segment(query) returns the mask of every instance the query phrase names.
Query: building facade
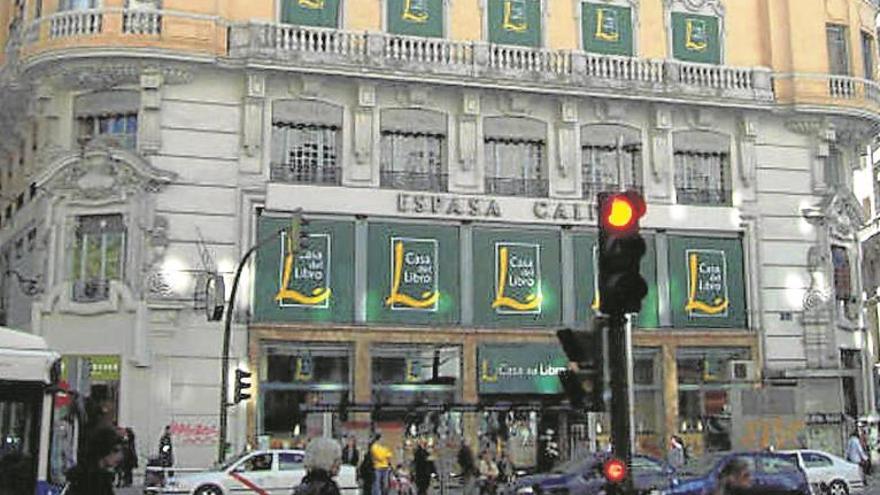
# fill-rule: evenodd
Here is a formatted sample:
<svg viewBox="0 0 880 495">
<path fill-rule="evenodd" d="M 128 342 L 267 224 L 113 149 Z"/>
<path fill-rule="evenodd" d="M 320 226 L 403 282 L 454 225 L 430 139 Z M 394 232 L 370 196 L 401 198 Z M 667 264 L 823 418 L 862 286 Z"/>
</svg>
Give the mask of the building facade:
<svg viewBox="0 0 880 495">
<path fill-rule="evenodd" d="M 104 420 L 135 428 L 146 454 L 170 423 L 180 464 L 205 466 L 217 452 L 221 322 L 211 320 L 243 254 L 260 244 L 244 270 L 233 317 L 233 367 L 254 372 L 254 397 L 230 408 L 232 450 L 249 445 L 294 445 L 308 437 L 381 430 L 401 457 L 412 436 L 466 437 L 476 446 L 503 448 L 522 467 L 547 466 L 554 448 L 564 457 L 607 441 L 608 419 L 568 408 L 555 375 L 565 364 L 554 330 L 587 324 L 600 296 L 595 290 L 595 198 L 598 191 L 638 188 L 649 204 L 642 226 L 649 243 L 642 269 L 650 288 L 634 332 L 635 423 L 640 450 L 661 453 L 671 434 L 681 435 L 695 451 L 803 443 L 839 451 L 846 422 L 874 411 L 871 350 L 866 344 L 857 231 L 867 217 L 852 192 L 852 174 L 880 116 L 875 82 L 877 5 L 866 0 L 285 0 L 199 2 L 174 0 L 16 0 L 0 10 L 5 47 L 0 108 L 4 165 L 0 177 L 3 314 L 8 325 L 37 332 L 67 357 L 67 378 Z M 310 220 L 303 249 L 289 257 L 289 240 L 279 234 L 298 211 Z M 795 400 L 756 401 L 762 385 Z M 771 413 L 778 422 L 740 420 Z"/>
</svg>

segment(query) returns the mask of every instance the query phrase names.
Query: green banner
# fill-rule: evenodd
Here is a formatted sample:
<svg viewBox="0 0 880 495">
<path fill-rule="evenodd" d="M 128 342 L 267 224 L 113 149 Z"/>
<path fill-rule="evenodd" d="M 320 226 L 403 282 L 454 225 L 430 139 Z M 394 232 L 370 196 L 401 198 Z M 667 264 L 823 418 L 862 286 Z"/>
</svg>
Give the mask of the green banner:
<svg viewBox="0 0 880 495">
<path fill-rule="evenodd" d="M 669 236 L 669 249 L 670 296 L 675 327 L 724 327 L 743 328 L 747 325 L 744 282 L 742 245 L 740 239 L 727 239 Z"/>
<path fill-rule="evenodd" d="M 673 43 L 673 57 L 679 60 L 703 63 L 720 64 L 721 55 L 719 21 L 717 17 L 680 13 L 672 13 Z"/>
<path fill-rule="evenodd" d="M 339 10 L 339 0 L 282 0 L 281 15 L 282 22 L 290 24 L 334 28 L 338 28 Z"/>
<path fill-rule="evenodd" d="M 728 314 L 729 302 L 726 261 L 725 253 L 721 250 L 701 249 L 687 249 L 685 253 L 688 270 L 688 299 L 685 309 L 689 317 L 694 318 L 704 317 L 717 318 L 726 318 Z"/>
<path fill-rule="evenodd" d="M 473 245 L 474 322 L 479 325 L 502 326 L 553 326 L 559 324 L 561 317 L 560 249 L 559 231 L 555 229 L 514 230 L 506 229 L 474 228 Z"/>
<path fill-rule="evenodd" d="M 535 47 L 541 46 L 542 19 L 541 0 L 488 0 L 488 7 L 489 39 L 491 43 L 520 45 Z"/>
<path fill-rule="evenodd" d="M 443 37 L 444 21 L 444 0 L 387 0 L 387 29 L 389 33 L 427 37 Z"/>
<path fill-rule="evenodd" d="M 478 349 L 478 393 L 483 394 L 558 394 L 562 391 L 557 373 L 568 368 L 568 359 L 557 344 L 518 343 L 516 344 L 490 344 L 480 345 Z"/>
<path fill-rule="evenodd" d="M 541 267 L 540 244 L 499 242 L 495 244 L 495 289 L 496 295 L 491 305 L 498 314 L 537 314 L 541 312 L 542 293 L 541 288 Z"/>
<path fill-rule="evenodd" d="M 286 234 L 281 235 L 281 250 L 278 283 L 279 290 L 274 298 L 281 307 L 328 308 L 332 292 L 330 285 L 330 265 L 332 257 L 330 238 L 329 234 L 309 234 L 304 247 L 297 250 L 294 256 L 286 250 L 287 238 Z"/>
<path fill-rule="evenodd" d="M 631 8 L 585 2 L 582 11 L 584 49 L 589 52 L 616 55 L 633 56 L 632 12 Z"/>
<path fill-rule="evenodd" d="M 308 236 L 304 248 L 298 249 L 294 257 L 289 254 L 285 233 L 262 247 L 256 252 L 256 269 L 254 293 L 254 321 L 295 321 L 300 320 L 350 322 L 353 316 L 353 283 L 354 235 L 353 223 L 321 220 L 311 220 L 307 229 Z M 290 226 L 290 218 L 260 217 L 257 238 L 265 239 Z"/>
<path fill-rule="evenodd" d="M 369 227 L 367 317 L 369 322 L 387 322 L 419 324 L 453 324 L 458 322 L 459 292 L 459 250 L 458 229 L 450 226 L 415 225 L 398 223 L 371 223 Z"/>
<path fill-rule="evenodd" d="M 69 380 L 68 373 L 69 365 L 72 360 L 77 360 L 80 366 L 87 365 L 89 370 L 89 379 L 93 382 L 111 382 L 120 380 L 120 369 L 121 361 L 119 356 L 113 355 L 87 355 L 83 356 L 65 355 L 62 360 L 62 369 L 61 378 L 64 380 Z"/>
<path fill-rule="evenodd" d="M 391 261 L 391 291 L 385 303 L 393 310 L 436 311 L 440 295 L 438 288 L 438 241 L 434 239 L 416 239 L 401 237 L 392 237 L 390 241 Z"/>
</svg>

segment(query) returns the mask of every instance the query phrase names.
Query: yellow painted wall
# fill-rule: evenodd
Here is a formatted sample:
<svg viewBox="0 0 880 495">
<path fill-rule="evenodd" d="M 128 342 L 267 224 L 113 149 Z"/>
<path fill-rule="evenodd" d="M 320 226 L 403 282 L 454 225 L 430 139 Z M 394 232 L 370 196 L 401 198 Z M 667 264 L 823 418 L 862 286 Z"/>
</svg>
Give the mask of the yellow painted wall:
<svg viewBox="0 0 880 495">
<path fill-rule="evenodd" d="M 638 55 L 643 58 L 665 58 L 667 53 L 668 44 L 666 32 L 666 24 L 663 4 L 663 0 L 642 0 L 639 12 Z"/>
<path fill-rule="evenodd" d="M 382 4 L 381 0 L 343 0 L 344 8 L 347 10 L 344 16 L 346 24 L 346 29 L 355 30 L 359 30 L 380 31 L 382 26 Z"/>
<path fill-rule="evenodd" d="M 448 11 L 448 34 L 450 39 L 457 40 L 477 40 L 482 39 L 483 35 L 482 30 L 482 10 L 480 7 L 480 0 L 456 0 L 450 3 Z"/>
<path fill-rule="evenodd" d="M 725 52 L 724 63 L 728 65 L 742 66 L 769 65 L 769 61 L 763 49 L 768 39 L 767 33 L 766 16 L 761 12 L 764 0 L 737 0 L 728 3 L 724 22 L 726 27 L 725 40 Z"/>
<path fill-rule="evenodd" d="M 553 49 L 574 49 L 579 48 L 580 38 L 579 32 L 580 28 L 578 21 L 578 12 L 576 11 L 574 2 L 568 1 L 558 1 L 549 0 L 546 4 L 547 12 L 545 16 L 546 21 L 545 32 L 546 47 Z"/>
</svg>

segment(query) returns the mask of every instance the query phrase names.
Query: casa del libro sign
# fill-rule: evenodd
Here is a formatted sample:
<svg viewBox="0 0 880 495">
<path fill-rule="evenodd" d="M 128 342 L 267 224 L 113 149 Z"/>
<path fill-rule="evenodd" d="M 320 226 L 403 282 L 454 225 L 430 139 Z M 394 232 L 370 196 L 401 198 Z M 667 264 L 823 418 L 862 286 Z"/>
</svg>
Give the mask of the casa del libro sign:
<svg viewBox="0 0 880 495">
<path fill-rule="evenodd" d="M 396 213 L 429 218 L 454 218 L 476 220 L 528 220 L 560 224 L 594 222 L 596 218 L 595 209 L 591 202 L 579 200 L 557 200 L 545 198 L 533 199 L 526 204 L 524 198 L 507 197 L 459 196 L 444 194 L 397 193 L 396 198 Z"/>
</svg>

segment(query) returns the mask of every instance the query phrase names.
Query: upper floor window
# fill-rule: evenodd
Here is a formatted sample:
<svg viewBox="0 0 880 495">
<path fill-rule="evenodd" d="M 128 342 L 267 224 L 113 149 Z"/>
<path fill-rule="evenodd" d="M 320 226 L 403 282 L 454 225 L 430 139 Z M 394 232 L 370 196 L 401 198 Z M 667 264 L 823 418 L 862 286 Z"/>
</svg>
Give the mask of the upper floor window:
<svg viewBox="0 0 880 495">
<path fill-rule="evenodd" d="M 832 144 L 829 146 L 828 155 L 825 161 L 825 180 L 827 186 L 844 186 L 848 183 L 847 178 L 847 168 L 843 152 L 840 148 Z"/>
<path fill-rule="evenodd" d="M 847 301 L 851 299 L 853 291 L 850 260 L 848 250 L 842 246 L 832 246 L 831 250 L 833 271 L 833 277 L 835 297 L 836 300 Z"/>
<path fill-rule="evenodd" d="M 547 196 L 549 191 L 546 169 L 546 125 L 542 122 L 525 118 L 494 117 L 484 119 L 484 140 L 486 192 L 491 194 L 539 197 Z"/>
<path fill-rule="evenodd" d="M 672 49 L 674 58 L 683 61 L 717 64 L 721 63 L 721 32 L 719 18 L 714 16 L 700 15 L 682 12 L 672 12 L 671 16 L 672 34 Z"/>
<path fill-rule="evenodd" d="M 583 2 L 582 7 L 582 35 L 584 50 L 588 52 L 616 55 L 632 56 L 634 54 L 632 21 L 633 13 L 630 7 L 603 3 Z"/>
<path fill-rule="evenodd" d="M 341 147 L 342 108 L 324 102 L 304 101 L 280 101 L 273 104 L 271 179 L 282 182 L 339 185 L 341 177 L 339 168 Z"/>
<path fill-rule="evenodd" d="M 135 149 L 137 144 L 138 122 L 138 114 L 140 103 L 140 94 L 135 91 L 114 90 L 89 93 L 77 96 L 74 102 L 74 112 L 77 128 L 77 136 L 82 140 L 100 139 L 110 145 L 130 149 Z"/>
<path fill-rule="evenodd" d="M 487 0 L 488 15 L 487 16 L 489 41 L 492 43 L 519 45 L 537 47 L 542 44 L 542 0 Z"/>
<path fill-rule="evenodd" d="M 123 266 L 125 255 L 125 235 L 126 231 L 122 215 L 117 214 L 107 215 L 84 215 L 77 218 L 75 241 L 72 253 L 73 300 L 84 302 L 103 300 L 109 298 L 109 281 L 120 280 L 123 274 Z"/>
<path fill-rule="evenodd" d="M 58 9 L 59 11 L 76 10 L 83 10 L 99 8 L 98 7 L 99 0 L 59 0 Z"/>
<path fill-rule="evenodd" d="M 388 188 L 433 191 L 446 191 L 448 186 L 445 170 L 445 156 L 447 119 L 445 115 L 439 112 L 409 109 L 388 109 L 381 113 L 381 185 Z"/>
<path fill-rule="evenodd" d="M 281 10 L 280 18 L 283 23 L 312 26 L 334 28 L 339 27 L 340 0 L 281 0 L 280 5 Z"/>
<path fill-rule="evenodd" d="M 407 35 L 431 37 L 444 37 L 444 0 L 386 0 L 386 15 L 387 29 L 388 33 Z"/>
<path fill-rule="evenodd" d="M 874 79 L 874 38 L 869 33 L 863 32 L 861 33 L 862 53 L 863 59 L 864 79 Z"/>
<path fill-rule="evenodd" d="M 731 201 L 729 140 L 726 136 L 700 131 L 675 133 L 673 141 L 674 151 L 675 183 L 678 204 L 705 205 L 729 205 Z"/>
<path fill-rule="evenodd" d="M 598 192 L 618 190 L 622 188 L 641 189 L 642 149 L 640 132 L 636 129 L 615 125 L 605 125 L 601 124 L 581 127 L 581 155 L 583 194 L 585 198 L 593 199 Z"/>
<path fill-rule="evenodd" d="M 847 29 L 845 26 L 833 24 L 827 24 L 826 29 L 828 54 L 829 72 L 835 75 L 850 75 L 849 62 L 849 53 L 847 39 Z"/>
</svg>

